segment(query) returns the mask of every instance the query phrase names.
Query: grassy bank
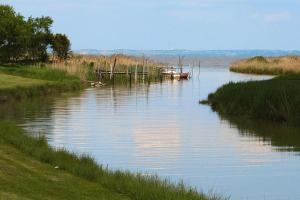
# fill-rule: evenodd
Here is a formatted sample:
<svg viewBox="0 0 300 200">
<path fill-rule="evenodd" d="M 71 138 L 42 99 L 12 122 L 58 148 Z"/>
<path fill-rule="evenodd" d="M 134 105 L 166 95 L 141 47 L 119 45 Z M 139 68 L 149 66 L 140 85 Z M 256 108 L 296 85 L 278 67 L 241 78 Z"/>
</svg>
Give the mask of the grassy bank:
<svg viewBox="0 0 300 200">
<path fill-rule="evenodd" d="M 33 138 L 26 135 L 23 130 L 8 122 L 0 122 L 0 172 L 0 198 L 9 197 L 13 199 L 22 199 L 26 198 L 31 199 L 122 199 L 155 200 L 161 199 L 184 200 L 189 200 L 220 199 L 217 197 L 207 197 L 190 188 L 184 186 L 183 184 L 175 185 L 167 181 L 163 181 L 155 176 L 143 176 L 139 174 L 132 174 L 127 172 L 111 171 L 99 165 L 91 158 L 87 156 L 77 156 L 64 150 L 57 150 L 49 146 L 44 138 Z"/>
<path fill-rule="evenodd" d="M 215 93 L 209 95 L 207 103 L 211 105 L 213 109 L 223 114 L 237 116 L 244 116 L 257 119 L 265 119 L 283 123 L 294 126 L 300 126 L 300 75 L 290 75 L 288 76 L 284 76 L 262 81 L 255 81 L 232 83 L 227 84 L 218 89 Z"/>
<path fill-rule="evenodd" d="M 231 65 L 230 70 L 236 72 L 254 74 L 262 74 L 277 75 L 281 75 L 300 74 L 300 57 L 295 56 L 273 57 L 268 58 L 260 56 L 259 56 L 248 59 L 239 61 Z"/>
<path fill-rule="evenodd" d="M 25 66 L 8 66 L 6 67 L 0 66 L 0 101 L 6 101 L 14 99 L 18 99 L 27 98 L 35 96 L 47 95 L 66 91 L 79 90 L 82 86 L 80 79 L 77 77 L 70 75 L 63 71 L 43 67 Z"/>
</svg>

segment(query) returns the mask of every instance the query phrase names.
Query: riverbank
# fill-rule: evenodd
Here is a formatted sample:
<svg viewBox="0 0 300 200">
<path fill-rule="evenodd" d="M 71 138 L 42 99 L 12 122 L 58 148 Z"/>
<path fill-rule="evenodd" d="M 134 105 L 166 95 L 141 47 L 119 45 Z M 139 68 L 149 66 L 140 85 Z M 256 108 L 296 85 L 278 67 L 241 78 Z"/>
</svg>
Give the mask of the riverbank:
<svg viewBox="0 0 300 200">
<path fill-rule="evenodd" d="M 219 197 L 209 197 L 181 184 L 175 185 L 166 180 L 164 181 L 155 176 L 146 176 L 139 174 L 132 174 L 128 172 L 112 171 L 97 164 L 93 159 L 88 156 L 79 156 L 60 149 L 55 149 L 49 146 L 44 137 L 38 137 L 34 138 L 27 136 L 25 132 L 12 123 L 6 122 L 0 122 L 0 144 L 1 170 L 5 169 L 0 175 L 0 182 L 4 187 L 0 187 L 0 198 L 8 197 L 36 199 L 44 198 L 59 199 L 132 199 L 148 200 L 167 199 L 193 200 L 220 199 Z"/>
<path fill-rule="evenodd" d="M 278 75 L 283 75 L 300 74 L 300 57 L 298 56 L 294 56 L 272 57 L 268 57 L 258 56 L 251 58 L 247 59 L 238 61 L 234 63 L 230 66 L 230 70 L 234 72 L 253 74 L 257 74 Z"/>
<path fill-rule="evenodd" d="M 299 86 L 300 82 L 300 75 L 291 75 L 287 76 L 277 77 L 270 80 L 258 81 L 252 81 L 227 84 L 219 88 L 216 92 L 209 95 L 207 101 L 201 102 L 210 104 L 215 111 L 223 114 L 235 116 L 242 116 L 254 119 L 265 119 L 293 126 L 300 126 L 300 90 Z"/>
<path fill-rule="evenodd" d="M 59 93 L 69 91 L 79 90 L 83 87 L 82 83 L 78 77 L 70 75 L 63 71 L 59 70 L 40 67 L 32 66 L 9 66 L 5 67 L 0 65 L 0 101 L 3 102 L 16 99 L 19 100 L 25 98 L 29 98 L 35 96 L 47 95 Z"/>
<path fill-rule="evenodd" d="M 0 199 L 49 199 L 68 200 L 79 199 L 77 200 L 86 199 L 107 199 L 124 200 L 129 199 L 124 196 L 109 190 L 97 184 L 81 178 L 72 175 L 64 171 L 57 169 L 50 165 L 42 163 L 20 151 L 4 140 L 2 130 L 3 132 L 3 122 L 0 126 L 1 127 L 0 142 L 0 186 L 1 184 L 0 193 Z"/>
</svg>

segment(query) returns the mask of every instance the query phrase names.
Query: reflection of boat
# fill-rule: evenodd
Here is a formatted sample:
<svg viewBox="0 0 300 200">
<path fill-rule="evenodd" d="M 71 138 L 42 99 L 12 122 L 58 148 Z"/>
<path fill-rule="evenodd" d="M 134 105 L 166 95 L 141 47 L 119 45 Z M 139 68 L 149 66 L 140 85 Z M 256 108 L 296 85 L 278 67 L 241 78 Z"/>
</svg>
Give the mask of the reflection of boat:
<svg viewBox="0 0 300 200">
<path fill-rule="evenodd" d="M 189 73 L 180 73 L 180 79 L 188 79 L 189 77 Z"/>
</svg>

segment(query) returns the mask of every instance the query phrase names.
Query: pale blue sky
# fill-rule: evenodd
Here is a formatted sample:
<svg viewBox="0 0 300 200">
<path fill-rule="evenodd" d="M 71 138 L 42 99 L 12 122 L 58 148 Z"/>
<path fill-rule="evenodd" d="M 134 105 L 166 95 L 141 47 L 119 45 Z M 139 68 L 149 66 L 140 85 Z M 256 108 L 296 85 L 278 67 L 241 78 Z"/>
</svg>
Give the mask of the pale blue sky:
<svg viewBox="0 0 300 200">
<path fill-rule="evenodd" d="M 101 49 L 119 49 L 123 48 L 130 49 L 189 49 L 193 50 L 216 49 L 272 49 L 293 50 L 300 49 L 300 0 L 1 0 L 1 3 L 9 4 L 15 7 L 17 11 L 26 16 L 33 16 L 50 15 L 55 21 L 53 28 L 55 32 L 66 33 L 72 40 L 72 49 L 84 49 L 88 48 Z"/>
</svg>

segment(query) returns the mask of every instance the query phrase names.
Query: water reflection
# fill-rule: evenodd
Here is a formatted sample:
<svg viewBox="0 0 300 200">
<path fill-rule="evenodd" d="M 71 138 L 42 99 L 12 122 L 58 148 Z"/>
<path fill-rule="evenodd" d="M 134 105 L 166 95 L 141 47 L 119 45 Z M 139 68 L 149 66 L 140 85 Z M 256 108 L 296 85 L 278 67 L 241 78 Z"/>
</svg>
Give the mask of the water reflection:
<svg viewBox="0 0 300 200">
<path fill-rule="evenodd" d="M 228 120 L 231 126 L 238 129 L 240 134 L 241 135 L 247 138 L 254 138 L 262 143 L 266 145 L 272 145 L 276 151 L 289 151 L 300 152 L 300 128 L 283 125 L 278 124 L 278 123 L 261 120 L 253 120 L 245 118 L 238 118 L 227 116 L 222 115 L 221 118 L 225 120 Z"/>
</svg>

